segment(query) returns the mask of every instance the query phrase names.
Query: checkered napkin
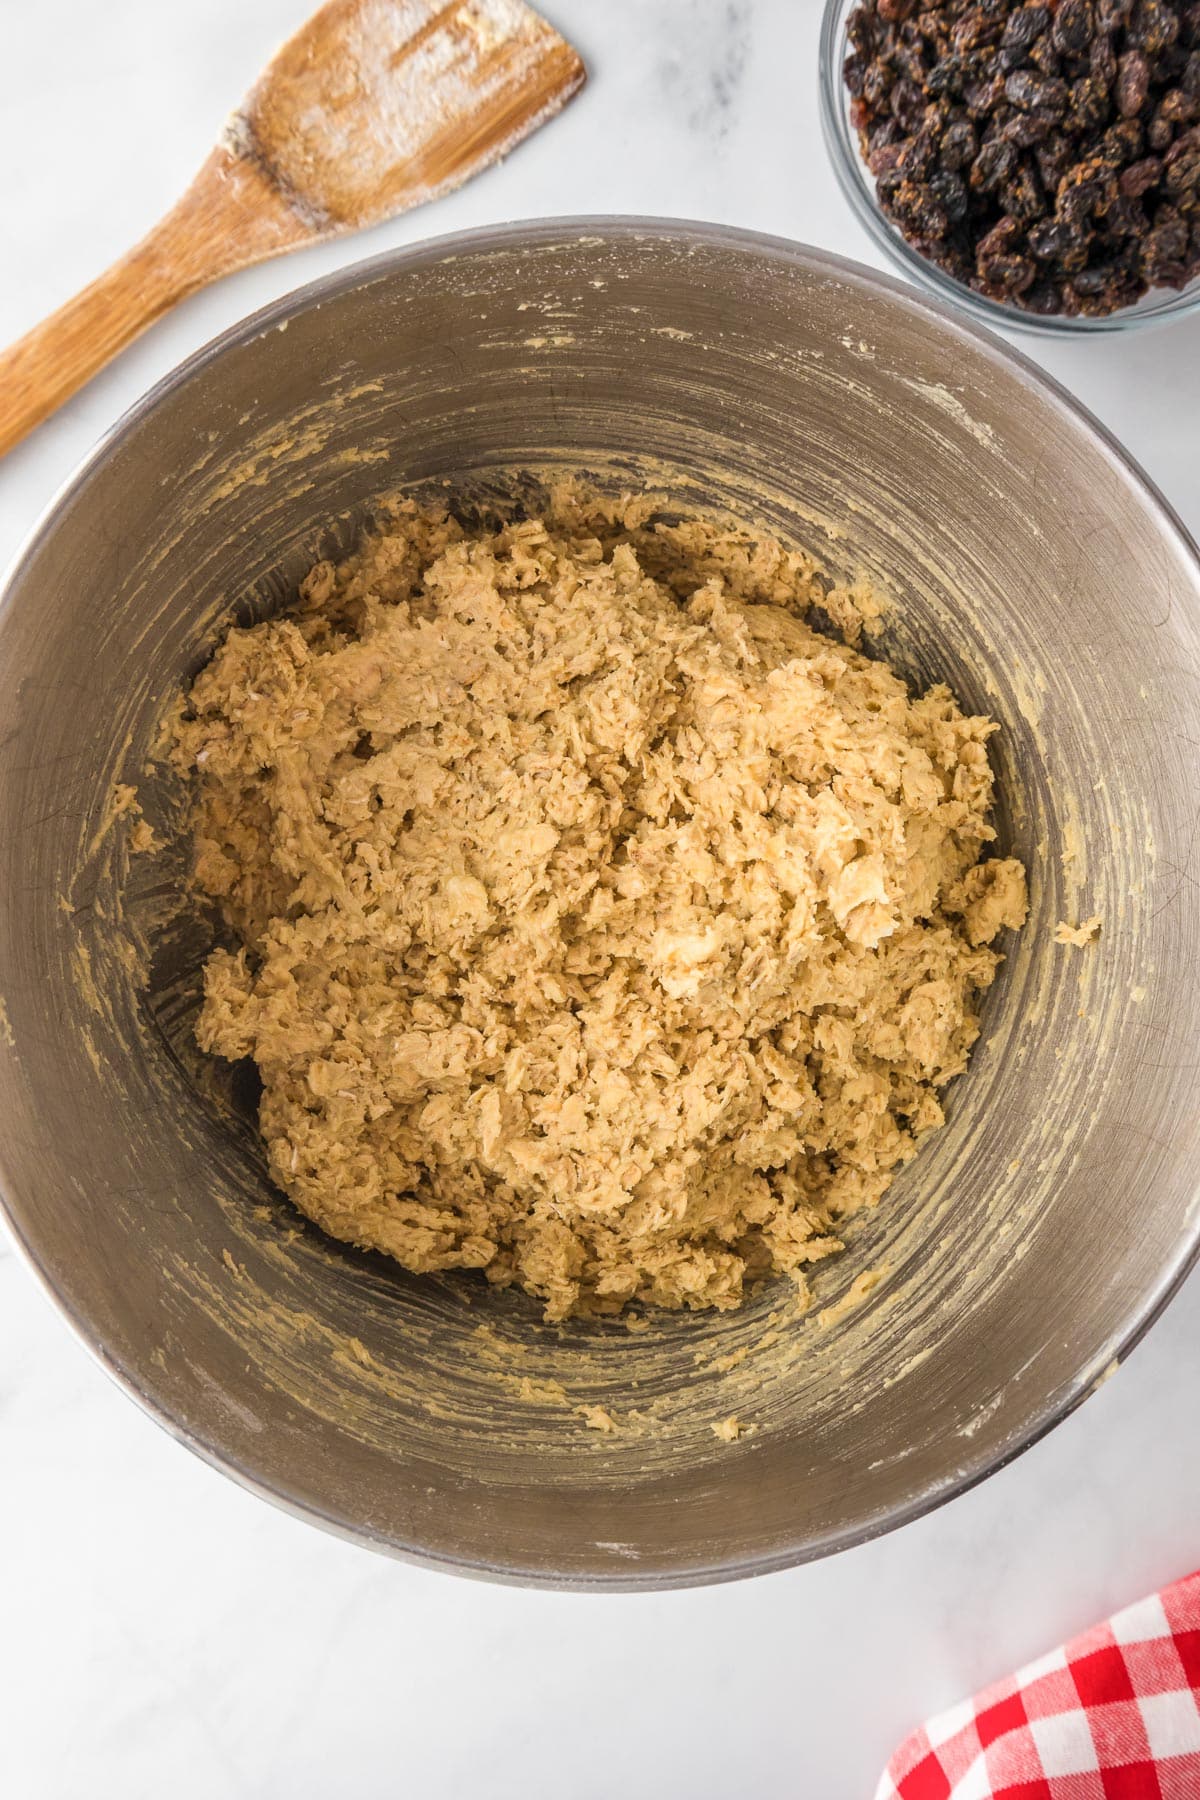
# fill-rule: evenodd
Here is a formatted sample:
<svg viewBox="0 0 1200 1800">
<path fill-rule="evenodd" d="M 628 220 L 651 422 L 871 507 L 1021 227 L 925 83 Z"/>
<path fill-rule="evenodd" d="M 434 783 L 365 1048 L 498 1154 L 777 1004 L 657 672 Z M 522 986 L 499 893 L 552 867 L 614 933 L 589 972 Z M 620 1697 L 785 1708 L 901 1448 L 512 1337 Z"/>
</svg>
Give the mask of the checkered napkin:
<svg viewBox="0 0 1200 1800">
<path fill-rule="evenodd" d="M 1200 1800 L 1200 1570 L 1136 1604 L 927 1723 L 899 1747 L 877 1789 L 876 1800 Z"/>
</svg>

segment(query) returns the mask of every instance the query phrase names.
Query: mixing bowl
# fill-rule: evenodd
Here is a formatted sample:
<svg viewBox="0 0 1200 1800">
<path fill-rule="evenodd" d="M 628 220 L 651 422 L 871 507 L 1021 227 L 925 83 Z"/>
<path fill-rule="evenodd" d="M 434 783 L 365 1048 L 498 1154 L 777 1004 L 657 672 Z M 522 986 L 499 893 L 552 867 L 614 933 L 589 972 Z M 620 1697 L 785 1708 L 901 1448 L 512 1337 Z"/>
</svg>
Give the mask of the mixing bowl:
<svg viewBox="0 0 1200 1800">
<path fill-rule="evenodd" d="M 1084 1397 L 1145 1329 L 1185 1273 L 1200 1237 L 1200 812 L 1200 567 L 1171 513 L 1103 431 L 1029 365 L 944 309 L 858 267 L 788 243 L 703 226 L 585 219 L 506 227 L 394 253 L 305 289 L 240 326 L 172 376 L 120 423 L 57 502 L 16 565 L 0 619 L 0 996 L 0 1159 L 11 1229 L 82 1338 L 132 1395 L 192 1448 L 267 1497 L 364 1542 L 454 1568 L 544 1584 L 632 1587 L 697 1582 L 776 1568 L 862 1540 L 943 1500 L 1016 1454 Z M 250 620 L 282 602 L 313 558 L 348 546 L 381 491 L 413 486 L 486 499 L 515 468 L 587 468 L 605 482 L 668 487 L 676 502 L 751 514 L 815 552 L 835 577 L 872 579 L 894 597 L 879 647 L 918 683 L 946 677 L 965 706 L 995 715 L 1000 842 L 1030 866 L 1032 910 L 987 1001 L 982 1042 L 949 1096 L 949 1121 L 815 1276 L 815 1304 L 803 1318 L 777 1283 L 736 1312 L 546 1328 L 533 1301 L 470 1276 L 424 1279 L 324 1239 L 269 1185 L 253 1127 L 253 1080 L 197 1055 L 190 1034 L 210 924 L 183 904 L 182 797 L 154 758 L 156 720 L 232 618 Z M 115 782 L 133 783 L 164 848 L 137 856 L 112 801 Z M 1055 925 L 1098 913 L 1104 929 L 1086 950 L 1055 943 Z"/>
</svg>

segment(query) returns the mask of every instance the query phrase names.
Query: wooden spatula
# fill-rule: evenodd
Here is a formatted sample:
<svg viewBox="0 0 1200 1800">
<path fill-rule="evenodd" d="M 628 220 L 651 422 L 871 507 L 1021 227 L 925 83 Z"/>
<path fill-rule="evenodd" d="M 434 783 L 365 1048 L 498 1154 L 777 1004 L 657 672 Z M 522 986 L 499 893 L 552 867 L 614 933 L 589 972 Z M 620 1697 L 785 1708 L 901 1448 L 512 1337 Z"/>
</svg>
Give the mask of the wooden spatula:
<svg viewBox="0 0 1200 1800">
<path fill-rule="evenodd" d="M 185 195 L 147 237 L 89 287 L 0 355 L 0 456 L 17 443 L 175 302 L 225 274 L 297 248 L 377 223 L 456 187 L 498 159 L 560 109 L 585 81 L 584 65 L 574 49 L 521 0 L 330 0 L 277 54 L 246 98 Z"/>
</svg>

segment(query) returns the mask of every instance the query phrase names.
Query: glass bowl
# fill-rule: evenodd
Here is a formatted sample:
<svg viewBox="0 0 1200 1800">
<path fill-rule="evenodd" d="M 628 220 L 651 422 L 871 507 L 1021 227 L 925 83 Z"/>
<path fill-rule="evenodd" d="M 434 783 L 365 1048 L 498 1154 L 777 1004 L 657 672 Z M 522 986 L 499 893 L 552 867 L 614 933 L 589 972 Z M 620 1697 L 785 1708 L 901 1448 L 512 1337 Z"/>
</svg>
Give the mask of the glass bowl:
<svg viewBox="0 0 1200 1800">
<path fill-rule="evenodd" d="M 1116 332 L 1168 322 L 1200 308 L 1200 279 L 1193 280 L 1185 289 L 1151 291 L 1135 304 L 1103 317 L 1078 317 L 1036 314 L 984 298 L 938 268 L 911 246 L 877 201 L 874 180 L 862 157 L 849 116 L 850 98 L 842 75 L 848 47 L 847 23 L 858 0 L 826 0 L 820 38 L 820 110 L 823 133 L 839 185 L 861 224 L 894 266 L 925 290 L 957 306 L 985 325 L 1009 328 L 1040 336 L 1061 336 Z"/>
</svg>

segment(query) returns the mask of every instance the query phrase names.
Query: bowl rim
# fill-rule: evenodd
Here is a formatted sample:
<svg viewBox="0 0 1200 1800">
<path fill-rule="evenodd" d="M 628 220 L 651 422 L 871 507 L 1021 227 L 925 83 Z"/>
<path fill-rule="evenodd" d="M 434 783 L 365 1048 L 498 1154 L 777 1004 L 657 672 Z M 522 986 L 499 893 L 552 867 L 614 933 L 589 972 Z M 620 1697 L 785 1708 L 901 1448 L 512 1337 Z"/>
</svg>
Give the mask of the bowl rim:
<svg viewBox="0 0 1200 1800">
<path fill-rule="evenodd" d="M 909 275 L 925 292 L 949 300 L 978 321 L 1038 337 L 1083 337 L 1161 327 L 1200 311 L 1200 275 L 1181 290 L 1164 290 L 1156 301 L 1145 295 L 1139 303 L 1099 316 L 1042 315 L 997 302 L 978 294 L 920 254 L 883 212 L 848 120 L 848 97 L 842 74 L 849 15 L 863 0 L 825 0 L 819 35 L 818 68 L 819 111 L 823 140 L 840 190 L 861 226 L 894 266 Z"/>
<path fill-rule="evenodd" d="M 698 220 L 635 215 L 584 214 L 512 220 L 444 234 L 388 249 L 298 286 L 226 328 L 164 375 L 114 421 L 54 493 L 0 576 L 0 623 L 11 604 L 18 578 L 98 468 L 161 402 L 230 350 L 242 348 L 301 313 L 369 282 L 463 255 L 598 236 L 617 241 L 656 238 L 670 243 L 734 249 L 882 293 L 1019 375 L 1091 441 L 1120 476 L 1140 489 L 1157 514 L 1161 528 L 1200 579 L 1200 547 L 1169 500 L 1109 429 L 1059 382 L 1017 349 L 938 297 L 851 259 L 782 236 Z M 414 1543 L 404 1543 L 267 1481 L 211 1439 L 181 1422 L 138 1375 L 111 1353 L 90 1321 L 76 1313 L 58 1292 L 53 1273 L 21 1226 L 17 1190 L 0 1133 L 0 1217 L 16 1250 L 83 1347 L 106 1374 L 162 1428 L 206 1463 L 280 1509 L 344 1539 L 416 1564 L 510 1585 L 569 1591 L 660 1591 L 709 1585 L 780 1571 L 859 1546 L 932 1512 L 1010 1464 L 1073 1413 L 1132 1352 L 1166 1308 L 1200 1258 L 1200 1207 L 1153 1288 L 1129 1305 L 1123 1326 L 1062 1393 L 1042 1407 L 1014 1440 L 989 1455 L 969 1457 L 910 1502 L 779 1551 L 678 1566 L 615 1563 L 594 1573 L 563 1576 L 533 1567 L 444 1554 Z M 0 1056 L 12 1054 L 0 1040 Z"/>
</svg>

